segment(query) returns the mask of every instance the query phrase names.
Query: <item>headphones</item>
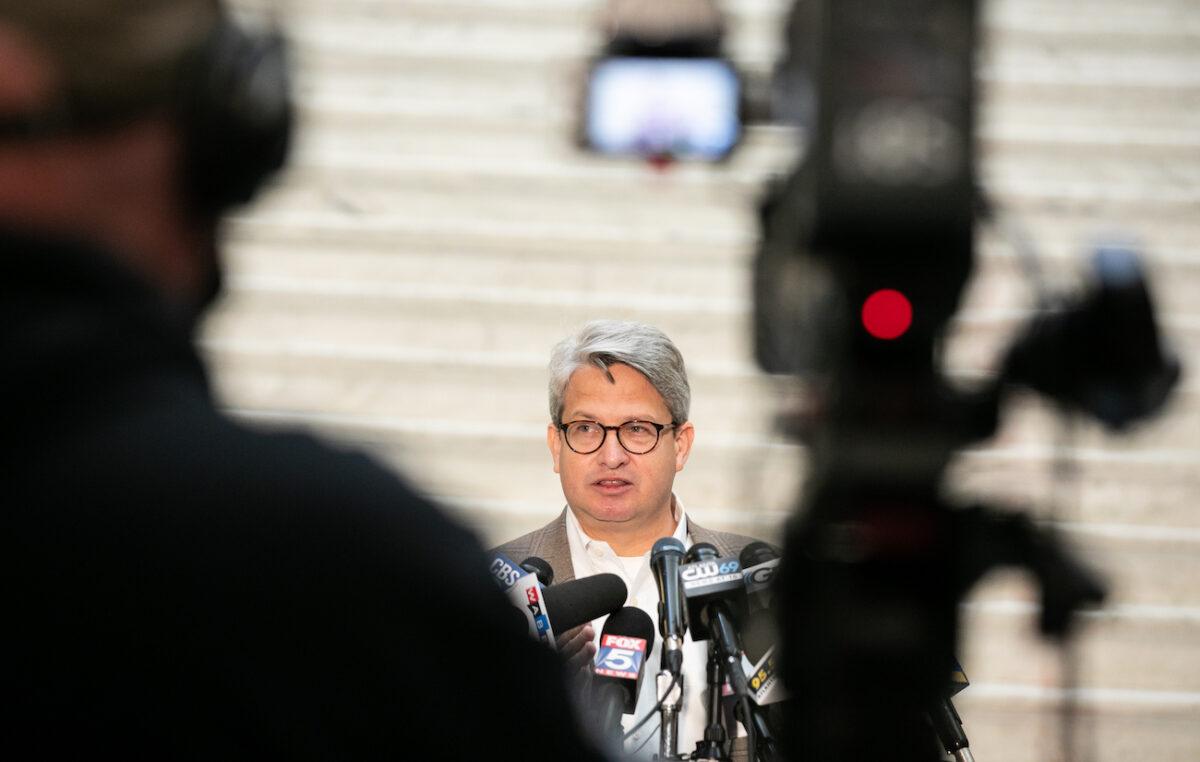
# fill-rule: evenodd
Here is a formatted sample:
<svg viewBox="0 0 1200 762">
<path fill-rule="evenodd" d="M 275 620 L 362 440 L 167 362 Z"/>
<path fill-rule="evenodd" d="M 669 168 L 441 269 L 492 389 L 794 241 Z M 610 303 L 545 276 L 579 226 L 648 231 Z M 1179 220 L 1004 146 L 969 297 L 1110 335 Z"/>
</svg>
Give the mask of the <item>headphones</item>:
<svg viewBox="0 0 1200 762">
<path fill-rule="evenodd" d="M 197 214 L 213 216 L 251 200 L 264 183 L 285 164 L 290 146 L 294 113 L 285 40 L 277 30 L 254 32 L 244 29 L 223 14 L 205 41 L 187 56 L 178 82 L 164 104 L 162 99 L 100 114 L 68 99 L 49 112 L 0 119 L 0 139 L 32 139 L 105 128 L 151 108 L 166 107 L 182 131 L 184 146 L 182 176 L 187 200 Z"/>
<path fill-rule="evenodd" d="M 285 165 L 290 145 L 294 113 L 286 47 L 283 36 L 276 30 L 256 34 L 243 29 L 227 17 L 222 17 L 185 75 L 177 96 L 177 112 L 185 137 L 185 163 L 183 175 L 190 200 L 200 213 L 216 214 L 249 201 L 269 178 Z"/>
</svg>

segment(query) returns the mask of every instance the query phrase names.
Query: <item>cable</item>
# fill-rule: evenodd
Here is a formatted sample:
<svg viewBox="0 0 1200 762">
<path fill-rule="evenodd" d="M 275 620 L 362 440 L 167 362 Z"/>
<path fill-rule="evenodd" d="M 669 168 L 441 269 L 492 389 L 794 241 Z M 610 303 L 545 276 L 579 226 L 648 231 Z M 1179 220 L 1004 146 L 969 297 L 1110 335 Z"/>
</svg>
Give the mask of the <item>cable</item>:
<svg viewBox="0 0 1200 762">
<path fill-rule="evenodd" d="M 658 700 L 654 707 L 624 734 L 623 741 L 629 739 L 632 735 L 652 718 L 657 716 L 666 699 L 672 692 L 678 684 L 679 676 L 675 674 L 668 688 Z"/>
<path fill-rule="evenodd" d="M 655 734 L 653 731 L 646 734 L 646 738 L 635 748 L 625 750 L 624 754 L 628 757 L 635 757 L 651 740 L 655 738 Z M 661 732 L 661 724 L 655 728 L 657 731 Z"/>
<path fill-rule="evenodd" d="M 1054 458 L 1052 466 L 1052 490 L 1048 519 L 1050 530 L 1058 533 L 1067 520 L 1079 520 L 1081 511 L 1080 470 L 1072 452 L 1077 432 L 1077 420 L 1067 408 L 1060 407 L 1059 414 L 1060 426 L 1054 448 Z M 1076 762 L 1094 757 L 1089 750 L 1081 750 L 1077 730 L 1080 706 L 1077 688 L 1081 677 L 1081 661 L 1074 634 L 1068 633 L 1059 644 L 1060 682 L 1063 696 L 1059 709 L 1059 734 L 1060 752 L 1063 762 Z"/>
<path fill-rule="evenodd" d="M 986 203 L 982 217 L 1013 250 L 1018 263 L 1034 293 L 1035 301 L 1035 309 L 1039 312 L 1045 312 L 1052 306 L 1053 302 L 1041 264 L 1041 257 L 1028 230 L 1014 216 L 985 198 Z"/>
</svg>

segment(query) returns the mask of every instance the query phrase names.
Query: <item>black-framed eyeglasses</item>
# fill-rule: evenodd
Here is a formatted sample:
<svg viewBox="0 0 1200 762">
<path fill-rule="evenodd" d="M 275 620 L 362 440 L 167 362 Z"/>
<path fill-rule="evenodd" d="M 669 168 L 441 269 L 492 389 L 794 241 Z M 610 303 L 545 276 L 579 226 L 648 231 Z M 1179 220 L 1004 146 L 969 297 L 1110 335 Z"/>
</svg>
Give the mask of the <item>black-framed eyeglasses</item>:
<svg viewBox="0 0 1200 762">
<path fill-rule="evenodd" d="M 646 454 L 653 450 L 658 444 L 662 431 L 675 426 L 675 423 L 663 424 L 650 421 L 632 420 L 616 426 L 605 426 L 595 421 L 578 420 L 558 424 L 569 448 L 578 454 L 590 454 L 600 449 L 605 441 L 608 431 L 615 431 L 619 444 L 630 454 Z"/>
</svg>

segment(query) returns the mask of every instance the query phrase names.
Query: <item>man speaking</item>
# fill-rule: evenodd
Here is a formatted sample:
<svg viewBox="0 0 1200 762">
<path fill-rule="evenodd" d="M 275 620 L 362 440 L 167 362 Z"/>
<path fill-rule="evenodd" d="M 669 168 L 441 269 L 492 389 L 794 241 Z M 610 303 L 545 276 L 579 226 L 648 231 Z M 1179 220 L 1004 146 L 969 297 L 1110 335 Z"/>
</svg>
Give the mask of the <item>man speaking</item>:
<svg viewBox="0 0 1200 762">
<path fill-rule="evenodd" d="M 307 436 L 251 432 L 217 412 L 191 341 L 194 324 L 218 286 L 217 224 L 223 211 L 247 199 L 284 160 L 291 116 L 281 42 L 272 34 L 240 29 L 213 0 L 0 0 L 0 389 L 5 411 L 0 438 L 0 480 L 5 497 L 0 555 L 5 561 L 5 707 L 0 722 L 7 757 L 39 759 L 460 759 L 595 760 L 597 756 L 575 731 L 557 661 L 528 640 L 488 578 L 482 554 L 472 537 L 367 458 L 331 451 Z"/>
<path fill-rule="evenodd" d="M 628 605 L 643 609 L 657 623 L 659 595 L 650 563 L 650 550 L 659 539 L 672 536 L 687 546 L 701 542 L 712 543 L 723 556 L 737 556 L 751 538 L 704 529 L 690 517 L 672 491 L 675 474 L 685 469 L 696 431 L 689 420 L 690 388 L 682 356 L 671 340 L 657 328 L 635 322 L 595 321 L 555 346 L 550 362 L 548 448 L 567 503 L 563 512 L 546 526 L 496 548 L 512 559 L 537 556 L 551 564 L 558 582 L 605 572 L 620 575 L 629 590 Z M 706 723 L 705 691 L 708 642 L 692 642 L 689 632 L 683 644 L 684 692 L 678 735 L 680 752 L 689 753 L 703 736 Z M 597 650 L 593 640 L 602 630 L 604 620 L 599 620 L 563 637 L 563 650 L 582 667 Z M 626 741 L 626 751 L 640 759 L 658 751 L 658 722 L 651 720 Z M 657 701 L 653 679 L 642 682 L 635 713 L 626 717 L 627 727 L 650 712 Z M 662 646 L 660 638 L 646 662 L 656 671 Z"/>
</svg>

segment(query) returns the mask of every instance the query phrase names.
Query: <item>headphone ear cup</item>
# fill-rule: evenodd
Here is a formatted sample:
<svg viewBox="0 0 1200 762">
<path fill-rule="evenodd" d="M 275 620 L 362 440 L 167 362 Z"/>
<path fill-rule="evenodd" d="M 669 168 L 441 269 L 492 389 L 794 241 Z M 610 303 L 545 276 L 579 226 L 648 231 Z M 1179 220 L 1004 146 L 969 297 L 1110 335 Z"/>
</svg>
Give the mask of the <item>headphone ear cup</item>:
<svg viewBox="0 0 1200 762">
<path fill-rule="evenodd" d="M 180 116 L 185 135 L 185 174 L 189 198 L 200 213 L 214 214 L 249 201 L 265 181 L 285 164 L 289 150 L 294 117 L 286 45 L 279 33 L 251 34 L 227 19 L 218 24 L 181 91 Z"/>
</svg>

